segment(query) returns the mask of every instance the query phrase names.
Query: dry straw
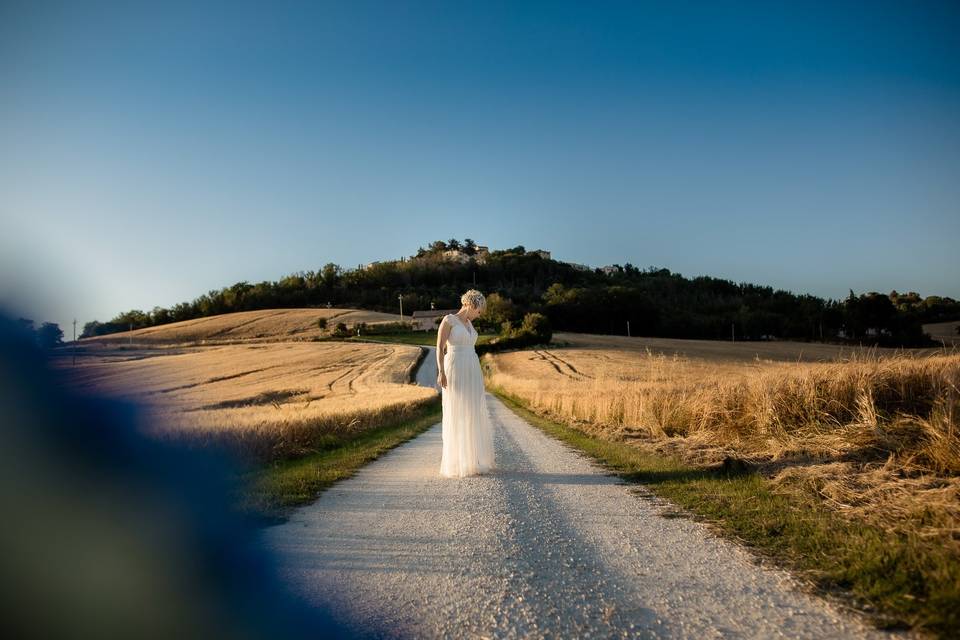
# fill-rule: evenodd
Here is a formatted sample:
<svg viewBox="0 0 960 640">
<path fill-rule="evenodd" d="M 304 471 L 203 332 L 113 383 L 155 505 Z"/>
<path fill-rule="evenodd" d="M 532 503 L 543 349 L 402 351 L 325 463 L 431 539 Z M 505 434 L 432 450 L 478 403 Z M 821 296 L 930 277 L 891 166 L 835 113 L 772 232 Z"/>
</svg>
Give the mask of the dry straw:
<svg viewBox="0 0 960 640">
<path fill-rule="evenodd" d="M 713 465 L 731 456 L 753 463 L 782 487 L 800 487 L 814 492 L 834 508 L 849 515 L 929 535 L 947 535 L 960 544 L 960 436 L 960 356 L 954 352 L 930 355 L 858 353 L 837 362 L 710 361 L 647 351 L 624 352 L 605 349 L 570 349 L 503 354 L 490 359 L 491 383 L 523 399 L 535 410 L 591 433 L 670 453 L 696 465 Z"/>
</svg>

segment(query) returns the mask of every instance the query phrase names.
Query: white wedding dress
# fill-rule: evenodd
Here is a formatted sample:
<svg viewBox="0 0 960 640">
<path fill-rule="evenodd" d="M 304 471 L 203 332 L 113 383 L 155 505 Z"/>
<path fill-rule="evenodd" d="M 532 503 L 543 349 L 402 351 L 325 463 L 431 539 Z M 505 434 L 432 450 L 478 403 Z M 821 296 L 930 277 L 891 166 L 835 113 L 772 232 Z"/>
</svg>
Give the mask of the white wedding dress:
<svg viewBox="0 0 960 640">
<path fill-rule="evenodd" d="M 485 473 L 494 467 L 494 456 L 491 419 L 486 405 L 484 384 L 479 359 L 475 349 L 477 333 L 453 314 L 449 314 L 443 320 L 451 326 L 447 341 L 447 350 L 443 359 L 443 369 L 446 374 L 447 386 L 441 389 L 442 419 L 442 452 L 439 476 L 450 478 Z"/>
</svg>

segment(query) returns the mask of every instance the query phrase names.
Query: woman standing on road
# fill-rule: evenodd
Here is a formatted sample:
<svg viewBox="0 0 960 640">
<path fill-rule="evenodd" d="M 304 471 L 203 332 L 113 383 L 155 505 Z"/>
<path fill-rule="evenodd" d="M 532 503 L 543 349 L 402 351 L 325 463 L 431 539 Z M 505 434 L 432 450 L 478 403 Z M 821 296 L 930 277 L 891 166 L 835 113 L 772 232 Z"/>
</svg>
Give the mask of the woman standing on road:
<svg viewBox="0 0 960 640">
<path fill-rule="evenodd" d="M 438 383 L 441 392 L 442 410 L 442 454 L 439 474 L 443 477 L 461 477 L 483 473 L 493 468 L 494 456 L 491 421 L 486 407 L 483 377 L 475 346 L 478 335 L 471 322 L 485 310 L 485 298 L 481 292 L 471 289 L 461 296 L 462 308 L 456 313 L 446 315 L 439 326 L 437 343 Z"/>
</svg>

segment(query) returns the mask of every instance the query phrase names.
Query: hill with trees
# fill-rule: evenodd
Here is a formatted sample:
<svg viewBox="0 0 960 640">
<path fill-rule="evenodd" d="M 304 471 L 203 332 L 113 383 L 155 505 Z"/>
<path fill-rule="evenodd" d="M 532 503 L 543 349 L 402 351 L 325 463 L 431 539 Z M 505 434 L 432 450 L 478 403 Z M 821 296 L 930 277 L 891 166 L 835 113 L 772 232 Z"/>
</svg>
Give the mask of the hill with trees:
<svg viewBox="0 0 960 640">
<path fill-rule="evenodd" d="M 527 251 L 523 245 L 491 252 L 470 239 L 433 242 L 410 257 L 370 263 L 350 270 L 329 262 L 318 270 L 297 272 L 275 281 L 239 282 L 167 308 L 127 311 L 107 322 L 87 322 L 82 338 L 231 312 L 273 308 L 336 306 L 398 313 L 401 297 L 405 314 L 420 309 L 459 307 L 462 292 L 473 287 L 487 294 L 488 310 L 476 323 L 478 327 L 500 330 L 504 322 L 519 324 L 527 313 L 542 313 L 552 330 L 627 335 L 640 335 L 656 337 L 747 340 L 784 339 L 811 341 L 842 341 L 890 346 L 924 346 L 932 343 L 922 330 L 922 324 L 960 320 L 960 303 L 950 298 L 906 293 L 851 292 L 843 301 L 706 276 L 689 278 L 664 268 L 639 268 L 629 263 L 594 268 L 550 259 L 548 251 Z"/>
</svg>

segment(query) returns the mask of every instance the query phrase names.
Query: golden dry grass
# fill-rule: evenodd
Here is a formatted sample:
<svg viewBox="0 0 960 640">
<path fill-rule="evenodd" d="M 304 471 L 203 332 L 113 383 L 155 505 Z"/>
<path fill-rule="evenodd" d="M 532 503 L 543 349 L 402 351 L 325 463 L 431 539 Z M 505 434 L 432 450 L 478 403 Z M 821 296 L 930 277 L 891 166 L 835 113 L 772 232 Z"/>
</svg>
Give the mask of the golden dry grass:
<svg viewBox="0 0 960 640">
<path fill-rule="evenodd" d="M 732 342 L 712 340 L 694 340 L 603 335 L 558 332 L 553 335 L 552 343 L 558 346 L 578 348 L 611 349 L 618 351 L 644 353 L 648 351 L 669 356 L 676 354 L 692 359 L 700 359 L 712 362 L 753 362 L 758 360 L 780 362 L 827 362 L 863 356 L 874 357 L 884 357 L 900 353 L 904 350 L 884 348 L 871 348 L 830 344 L 783 341 L 749 342 Z M 940 349 L 926 350 L 910 349 L 905 352 L 915 355 L 938 353 Z"/>
<path fill-rule="evenodd" d="M 960 545 L 960 354 L 941 351 L 844 350 L 826 345 L 778 343 L 726 343 L 557 334 L 571 348 L 522 351 L 485 357 L 491 383 L 518 397 L 542 415 L 563 421 L 589 433 L 678 456 L 686 462 L 709 467 L 731 457 L 754 463 L 784 489 L 801 487 L 814 493 L 844 514 L 923 535 L 943 536 Z"/>
<path fill-rule="evenodd" d="M 77 388 L 130 397 L 147 406 L 155 432 L 164 436 L 185 439 L 196 444 L 223 444 L 246 456 L 262 460 L 290 457 L 314 450 L 332 438 L 341 438 L 410 414 L 434 398 L 436 391 L 406 383 L 419 355 L 419 347 L 394 344 L 327 342 L 290 342 L 269 344 L 126 350 L 104 348 L 85 351 L 74 368 L 68 356 L 59 357 L 60 365 L 69 371 L 69 379 Z"/>
<path fill-rule="evenodd" d="M 80 343 L 87 347 L 96 344 L 125 343 L 162 345 L 181 344 L 227 344 L 241 342 L 261 342 L 310 340 L 327 334 L 319 328 L 318 320 L 325 317 L 331 329 L 337 322 L 343 322 L 349 327 L 359 322 L 374 324 L 399 321 L 399 315 L 364 310 L 344 308 L 299 308 L 295 309 L 272 309 L 229 313 L 106 335 L 83 339 Z"/>
</svg>

